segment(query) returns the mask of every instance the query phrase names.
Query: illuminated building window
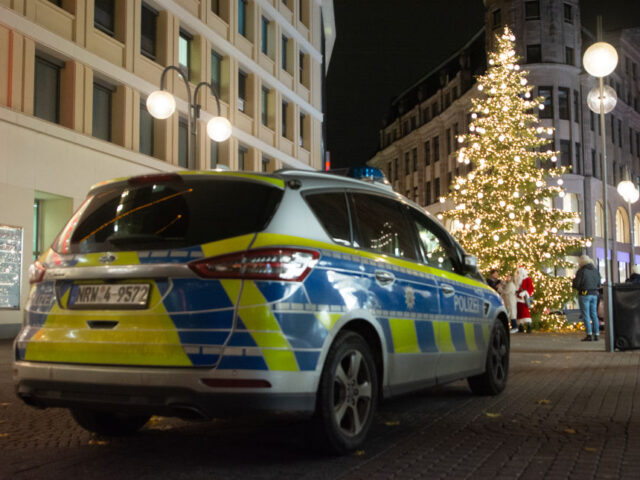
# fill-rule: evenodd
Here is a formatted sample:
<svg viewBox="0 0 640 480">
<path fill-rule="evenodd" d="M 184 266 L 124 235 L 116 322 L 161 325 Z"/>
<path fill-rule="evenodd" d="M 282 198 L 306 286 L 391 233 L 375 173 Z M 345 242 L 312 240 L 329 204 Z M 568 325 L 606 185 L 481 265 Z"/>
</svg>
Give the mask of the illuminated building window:
<svg viewBox="0 0 640 480">
<path fill-rule="evenodd" d="M 559 118 L 563 120 L 570 120 L 569 104 L 570 88 L 560 87 L 558 90 L 558 104 Z"/>
<path fill-rule="evenodd" d="M 150 156 L 154 156 L 154 120 L 146 108 L 146 102 L 142 101 L 140 104 L 140 113 L 139 150 L 140 152 Z"/>
<path fill-rule="evenodd" d="M 566 3 L 564 5 L 564 21 L 567 23 L 573 23 L 573 9 L 571 5 Z"/>
<path fill-rule="evenodd" d="M 539 96 L 545 97 L 543 103 L 544 107 L 539 113 L 540 118 L 547 119 L 553 118 L 553 110 L 552 95 L 553 87 L 540 86 L 538 90 Z"/>
<path fill-rule="evenodd" d="M 532 1 L 525 1 L 525 20 L 540 20 L 540 7 L 539 0 Z"/>
<path fill-rule="evenodd" d="M 604 238 L 604 211 L 601 202 L 596 202 L 595 208 L 595 212 L 594 233 L 596 237 Z"/>
<path fill-rule="evenodd" d="M 501 11 L 502 10 L 498 9 L 492 12 L 492 21 L 493 19 L 492 25 L 492 29 L 496 29 L 502 26 L 502 22 Z"/>
<path fill-rule="evenodd" d="M 35 59 L 34 86 L 34 115 L 39 118 L 56 123 L 60 122 L 60 73 L 63 64 L 42 57 L 37 55 Z"/>
<path fill-rule="evenodd" d="M 141 11 L 141 40 L 140 44 L 141 52 L 144 56 L 156 61 L 157 25 L 158 12 L 146 4 L 142 2 Z"/>
<path fill-rule="evenodd" d="M 115 1 L 111 0 L 94 0 L 94 27 L 112 37 L 115 36 Z"/>
<path fill-rule="evenodd" d="M 113 88 L 109 86 L 100 83 L 94 82 L 93 87 L 93 103 L 92 132 L 94 137 L 107 141 L 111 141 L 112 137 L 112 98 Z"/>
<path fill-rule="evenodd" d="M 526 46 L 526 63 L 541 63 L 541 44 L 532 44 Z"/>
<path fill-rule="evenodd" d="M 247 37 L 247 20 L 246 16 L 247 12 L 247 0 L 238 0 L 238 32 L 243 36 Z"/>
<path fill-rule="evenodd" d="M 178 62 L 181 69 L 186 75 L 189 80 L 191 77 L 191 45 L 193 38 L 193 36 L 184 30 L 180 29 L 179 39 L 178 46 L 178 51 L 179 55 Z"/>
</svg>

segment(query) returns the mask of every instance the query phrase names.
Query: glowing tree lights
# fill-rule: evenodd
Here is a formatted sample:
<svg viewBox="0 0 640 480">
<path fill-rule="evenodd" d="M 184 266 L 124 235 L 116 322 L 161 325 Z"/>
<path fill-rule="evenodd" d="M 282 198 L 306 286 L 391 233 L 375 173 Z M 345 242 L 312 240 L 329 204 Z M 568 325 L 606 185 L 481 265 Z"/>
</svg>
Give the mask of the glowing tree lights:
<svg viewBox="0 0 640 480">
<path fill-rule="evenodd" d="M 561 176 L 567 169 L 559 166 L 558 155 L 551 148 L 553 129 L 539 124 L 536 112 L 544 108 L 543 98 L 532 98 L 533 87 L 527 83 L 527 74 L 516 62 L 514 47 L 515 37 L 506 26 L 503 34 L 496 37 L 496 49 L 489 54 L 488 71 L 477 79 L 481 97 L 472 100 L 471 121 L 468 133 L 459 137 L 458 162 L 473 165 L 474 169 L 465 177 L 456 177 L 450 188 L 449 198 L 455 206 L 442 215 L 452 221 L 454 233 L 468 252 L 478 256 L 481 270 L 496 268 L 503 274 L 523 265 L 529 271 L 535 286 L 534 310 L 538 312 L 560 308 L 572 296 L 571 279 L 555 275 L 556 270 L 571 267 L 565 257 L 570 254 L 578 254 L 588 241 L 569 234 L 580 220 L 576 213 L 553 208 L 553 198 L 564 195 Z"/>
</svg>

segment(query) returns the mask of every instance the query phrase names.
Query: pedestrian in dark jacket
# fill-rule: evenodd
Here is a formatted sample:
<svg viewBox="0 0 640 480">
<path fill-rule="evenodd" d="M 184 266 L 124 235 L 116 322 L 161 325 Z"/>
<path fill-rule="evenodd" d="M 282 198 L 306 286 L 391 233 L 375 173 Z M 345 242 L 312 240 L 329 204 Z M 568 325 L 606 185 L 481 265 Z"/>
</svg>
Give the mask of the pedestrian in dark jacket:
<svg viewBox="0 0 640 480">
<path fill-rule="evenodd" d="M 497 291 L 501 281 L 499 278 L 497 269 L 492 269 L 489 276 L 486 280 L 488 285 L 492 288 Z"/>
<path fill-rule="evenodd" d="M 578 300 L 580 309 L 583 316 L 585 326 L 586 336 L 582 341 L 597 341 L 599 338 L 599 323 L 597 314 L 598 288 L 601 282 L 601 278 L 599 272 L 594 265 L 593 261 L 588 255 L 582 255 L 578 261 L 579 268 L 573 280 L 572 287 L 578 291 Z"/>
<path fill-rule="evenodd" d="M 627 283 L 640 284 L 640 265 L 635 265 L 633 268 L 633 272 L 627 279 L 625 283 Z"/>
</svg>

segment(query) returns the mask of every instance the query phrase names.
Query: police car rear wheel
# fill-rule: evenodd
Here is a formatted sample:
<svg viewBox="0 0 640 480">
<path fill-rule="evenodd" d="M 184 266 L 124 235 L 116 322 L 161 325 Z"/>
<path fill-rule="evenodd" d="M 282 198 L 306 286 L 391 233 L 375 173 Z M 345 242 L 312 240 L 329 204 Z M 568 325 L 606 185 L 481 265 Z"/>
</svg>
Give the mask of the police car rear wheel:
<svg viewBox="0 0 640 480">
<path fill-rule="evenodd" d="M 71 414 L 75 421 L 84 429 L 100 435 L 111 436 L 121 436 L 130 435 L 138 431 L 146 424 L 150 417 L 147 415 L 129 415 L 121 413 L 94 410 L 90 409 L 72 409 Z"/>
<path fill-rule="evenodd" d="M 321 430 L 330 450 L 336 453 L 343 454 L 355 450 L 363 441 L 371 425 L 377 404 L 378 392 L 378 381 L 374 361 L 369 347 L 361 336 L 351 331 L 340 334 L 330 349 L 322 374 L 318 395 L 318 414 Z"/>
<path fill-rule="evenodd" d="M 491 333 L 490 342 L 487 354 L 485 370 L 483 374 L 468 378 L 468 383 L 472 392 L 478 395 L 495 395 L 503 391 L 506 385 L 508 375 L 509 361 L 509 342 L 508 335 L 504 326 L 501 321 L 496 321 Z"/>
</svg>

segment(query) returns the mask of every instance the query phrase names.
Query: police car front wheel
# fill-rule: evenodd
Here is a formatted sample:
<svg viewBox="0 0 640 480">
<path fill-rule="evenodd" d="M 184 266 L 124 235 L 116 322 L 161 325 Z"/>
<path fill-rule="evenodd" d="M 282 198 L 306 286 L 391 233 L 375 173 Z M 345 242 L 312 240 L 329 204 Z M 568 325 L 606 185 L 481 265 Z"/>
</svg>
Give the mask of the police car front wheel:
<svg viewBox="0 0 640 480">
<path fill-rule="evenodd" d="M 498 320 L 495 323 L 491 333 L 489 346 L 488 348 L 484 373 L 467 379 L 472 392 L 478 395 L 495 395 L 503 391 L 506 385 L 508 375 L 509 363 L 509 337 L 506 328 L 502 322 Z"/>
<path fill-rule="evenodd" d="M 376 409 L 378 397 L 378 378 L 372 353 L 364 339 L 356 333 L 347 331 L 339 335 L 329 351 L 320 381 L 317 411 L 320 429 L 327 446 L 333 452 L 343 454 L 354 450 L 362 443 L 370 427 Z"/>
<path fill-rule="evenodd" d="M 119 436 L 130 435 L 138 431 L 146 424 L 150 417 L 146 415 L 130 415 L 121 413 L 79 408 L 71 410 L 72 416 L 78 425 L 89 431 L 100 435 L 111 436 Z"/>
</svg>

